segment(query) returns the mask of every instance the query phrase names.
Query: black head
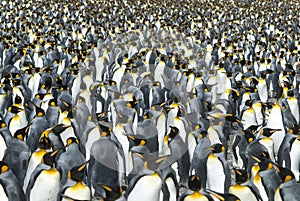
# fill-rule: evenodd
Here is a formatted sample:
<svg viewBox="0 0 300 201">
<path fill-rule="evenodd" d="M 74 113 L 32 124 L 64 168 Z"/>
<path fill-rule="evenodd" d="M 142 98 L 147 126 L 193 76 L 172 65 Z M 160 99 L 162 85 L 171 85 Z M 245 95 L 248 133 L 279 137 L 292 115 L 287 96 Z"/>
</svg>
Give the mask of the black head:
<svg viewBox="0 0 300 201">
<path fill-rule="evenodd" d="M 224 146 L 222 144 L 218 143 L 213 145 L 212 145 L 210 149 L 211 149 L 213 153 L 219 153 L 224 152 Z"/>
<path fill-rule="evenodd" d="M 1 174 L 9 170 L 9 168 L 7 164 L 5 162 L 1 161 L 0 162 L 0 174 Z"/>
<path fill-rule="evenodd" d="M 62 124 L 58 124 L 54 126 L 51 128 L 51 130 L 54 134 L 58 135 L 63 132 L 68 128 L 70 127 L 70 126 Z"/>
<path fill-rule="evenodd" d="M 56 154 L 60 151 L 58 150 L 54 150 L 56 151 L 46 153 L 43 157 L 42 160 L 43 163 L 49 166 L 53 167 L 55 163 L 55 158 Z"/>
<path fill-rule="evenodd" d="M 282 183 L 287 182 L 291 180 L 295 179 L 295 175 L 294 174 L 290 169 L 281 167 L 278 167 L 278 172 Z"/>
<path fill-rule="evenodd" d="M 248 179 L 248 175 L 246 171 L 242 169 L 234 169 L 235 173 L 236 182 L 237 184 L 241 184 L 247 181 Z"/>
<path fill-rule="evenodd" d="M 14 137 L 22 141 L 24 141 L 25 137 L 27 137 L 29 131 L 30 125 L 29 123 L 29 125 L 25 127 L 18 130 L 14 133 Z"/>
<path fill-rule="evenodd" d="M 13 105 L 14 106 L 9 106 L 7 110 L 8 110 L 8 112 L 15 114 L 19 113 L 20 112 L 24 110 L 18 107 Z"/>
<path fill-rule="evenodd" d="M 57 106 L 57 100 L 58 99 L 54 98 L 50 100 L 49 101 L 48 105 L 53 107 Z"/>
<path fill-rule="evenodd" d="M 66 142 L 67 147 L 68 146 L 74 143 L 79 144 L 78 138 L 77 140 L 75 137 L 69 137 Z"/>
<path fill-rule="evenodd" d="M 68 173 L 68 178 L 77 182 L 78 182 L 82 181 L 84 177 L 85 171 L 87 164 L 86 162 L 84 163 L 79 166 L 77 166 L 71 169 Z"/>
<path fill-rule="evenodd" d="M 179 133 L 179 129 L 177 127 L 171 126 L 170 127 L 171 129 L 169 135 L 171 138 L 175 138 Z"/>
<path fill-rule="evenodd" d="M 269 137 L 274 133 L 278 131 L 281 131 L 281 129 L 275 129 L 267 128 L 263 128 L 262 130 L 261 128 L 260 134 L 264 136 Z"/>
<path fill-rule="evenodd" d="M 2 120 L 0 120 L 0 128 L 6 128 L 7 126 L 6 122 Z"/>
<path fill-rule="evenodd" d="M 35 106 L 36 115 L 37 117 L 41 117 L 45 116 L 45 112 L 42 108 Z"/>
<path fill-rule="evenodd" d="M 44 136 L 44 137 L 41 138 L 38 144 L 38 147 L 41 149 L 50 149 L 52 147 L 52 143 L 51 143 L 50 139 Z"/>
<path fill-rule="evenodd" d="M 190 190 L 195 191 L 199 191 L 201 188 L 201 180 L 199 176 L 197 175 L 191 175 L 189 178 L 188 182 L 188 186 Z"/>
<path fill-rule="evenodd" d="M 129 142 L 131 146 L 129 147 L 136 146 L 142 146 L 146 144 L 147 142 L 144 136 L 140 135 L 127 135 Z"/>
</svg>

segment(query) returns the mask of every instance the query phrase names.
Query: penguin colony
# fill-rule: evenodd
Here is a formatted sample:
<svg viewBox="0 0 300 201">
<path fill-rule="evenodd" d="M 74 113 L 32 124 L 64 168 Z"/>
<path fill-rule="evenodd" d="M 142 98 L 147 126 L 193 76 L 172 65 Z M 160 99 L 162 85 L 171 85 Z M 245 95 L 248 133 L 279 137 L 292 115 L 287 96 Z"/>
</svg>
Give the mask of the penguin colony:
<svg viewBox="0 0 300 201">
<path fill-rule="evenodd" d="M 300 201 L 299 170 L 300 157 L 299 116 L 299 36 L 300 32 L 299 1 L 164 1 L 119 1 L 82 1 L 2 0 L 0 6 L 0 65 L 1 69 L 0 102 L 1 117 L 0 124 L 0 200 L 19 201 L 91 200 L 166 201 L 218 200 L 265 201 Z"/>
</svg>

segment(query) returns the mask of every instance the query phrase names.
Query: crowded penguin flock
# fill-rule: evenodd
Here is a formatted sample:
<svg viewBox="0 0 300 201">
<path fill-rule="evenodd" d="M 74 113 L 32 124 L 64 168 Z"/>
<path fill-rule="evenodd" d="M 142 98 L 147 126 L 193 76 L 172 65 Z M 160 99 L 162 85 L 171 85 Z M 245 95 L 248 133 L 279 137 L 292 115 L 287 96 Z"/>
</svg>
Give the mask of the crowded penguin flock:
<svg viewBox="0 0 300 201">
<path fill-rule="evenodd" d="M 123 0 L 111 1 L 99 0 L 74 1 L 44 0 L 1 0 L 0 5 L 0 194 L 0 201 L 54 201 L 58 200 L 147 201 L 203 201 L 208 200 L 235 201 L 300 201 L 300 151 L 299 100 L 300 2 L 296 0 L 219 1 Z"/>
</svg>

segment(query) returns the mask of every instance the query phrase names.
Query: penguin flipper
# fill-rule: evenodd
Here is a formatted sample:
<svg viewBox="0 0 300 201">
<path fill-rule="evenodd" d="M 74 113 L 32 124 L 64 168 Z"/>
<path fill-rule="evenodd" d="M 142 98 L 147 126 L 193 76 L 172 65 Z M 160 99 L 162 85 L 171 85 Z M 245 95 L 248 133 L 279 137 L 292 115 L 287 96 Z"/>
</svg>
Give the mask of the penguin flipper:
<svg viewBox="0 0 300 201">
<path fill-rule="evenodd" d="M 41 164 L 40 163 L 32 173 L 30 177 L 30 179 L 25 193 L 26 195 L 26 200 L 30 200 L 30 194 L 31 190 L 33 187 L 37 178 L 41 173 L 43 170 L 48 169 L 49 169 L 49 166 L 46 165 L 42 163 Z"/>
<path fill-rule="evenodd" d="M 238 161 L 238 157 L 236 152 L 236 148 L 241 140 L 241 136 L 236 136 L 236 137 L 232 145 L 233 155 L 236 161 L 237 159 Z"/>
<path fill-rule="evenodd" d="M 20 201 L 24 201 L 26 199 L 25 196 L 25 195 L 22 189 L 18 184 L 18 180 L 17 180 L 16 176 L 11 173 L 11 174 L 7 176 L 10 178 L 0 178 L 0 182 L 1 184 L 5 189 L 5 191 L 9 199 L 9 200 Z"/>
</svg>

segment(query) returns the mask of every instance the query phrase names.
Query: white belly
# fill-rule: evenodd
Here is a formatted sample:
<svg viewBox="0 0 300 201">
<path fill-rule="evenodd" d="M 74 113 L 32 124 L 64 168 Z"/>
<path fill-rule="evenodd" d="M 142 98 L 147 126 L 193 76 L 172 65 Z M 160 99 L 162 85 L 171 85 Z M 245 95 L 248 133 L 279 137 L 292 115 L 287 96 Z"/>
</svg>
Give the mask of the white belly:
<svg viewBox="0 0 300 201">
<path fill-rule="evenodd" d="M 225 176 L 223 166 L 221 162 L 219 161 L 217 157 L 215 158 L 208 158 L 206 166 L 207 168 L 207 188 L 213 190 L 217 192 L 224 193 L 225 180 Z"/>
<path fill-rule="evenodd" d="M 0 160 L 2 160 L 6 149 L 7 147 L 3 137 L 1 135 L 0 138 Z"/>
<path fill-rule="evenodd" d="M 161 186 L 162 188 L 162 183 L 160 177 L 156 174 L 154 175 L 150 175 L 144 176 L 137 181 L 134 188 L 129 195 L 127 200 L 130 201 L 159 201 Z"/>
<path fill-rule="evenodd" d="M 257 200 L 255 196 L 252 192 L 248 187 L 244 186 L 236 185 L 238 186 L 234 186 L 230 187 L 229 192 L 230 193 L 235 195 L 240 198 L 241 201 L 255 201 Z"/>
<path fill-rule="evenodd" d="M 2 185 L 0 185 L 0 200 L 3 201 L 9 201 L 9 200 L 6 194 Z"/>
<path fill-rule="evenodd" d="M 89 188 L 81 182 L 78 182 L 76 185 L 67 189 L 66 190 L 64 193 L 67 197 L 77 200 L 91 200 L 91 193 L 90 188 Z M 63 198 L 62 200 L 64 200 Z M 66 198 L 65 200 L 67 200 Z"/>
<path fill-rule="evenodd" d="M 290 153 L 291 165 L 291 171 L 294 173 L 295 177 L 296 180 L 299 181 L 299 176 L 300 176 L 299 172 L 300 156 L 299 152 L 300 148 L 300 141 L 296 139 L 292 145 Z"/>
<path fill-rule="evenodd" d="M 56 201 L 59 190 L 60 182 L 60 175 L 58 171 L 53 172 L 55 173 L 50 174 L 44 171 L 43 171 L 37 178 L 33 187 L 31 190 L 30 197 L 30 201 Z"/>
</svg>

